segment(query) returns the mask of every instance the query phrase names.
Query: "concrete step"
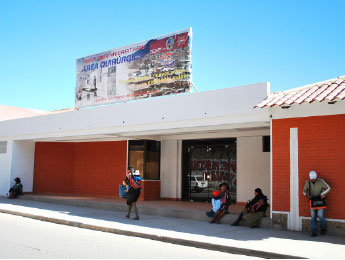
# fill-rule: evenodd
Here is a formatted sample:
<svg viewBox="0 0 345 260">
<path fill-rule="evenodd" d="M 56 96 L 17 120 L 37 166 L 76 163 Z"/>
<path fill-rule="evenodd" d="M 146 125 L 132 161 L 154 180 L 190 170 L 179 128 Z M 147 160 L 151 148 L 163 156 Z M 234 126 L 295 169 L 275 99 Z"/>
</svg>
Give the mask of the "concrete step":
<svg viewBox="0 0 345 260">
<path fill-rule="evenodd" d="M 38 201 L 42 202 L 58 204 L 92 208 L 99 209 L 122 212 L 127 212 L 127 206 L 124 200 L 110 200 L 96 199 L 78 198 L 74 198 L 59 196 L 51 196 L 31 195 L 27 194 L 29 195 L 20 196 L 20 199 Z M 210 218 L 206 216 L 206 212 L 202 210 L 189 210 L 184 208 L 180 208 L 164 206 L 157 205 L 153 202 L 149 204 L 147 202 L 146 204 L 138 202 L 138 210 L 139 214 L 167 217 L 186 219 L 209 222 Z M 233 214 L 231 213 L 224 216 L 221 220 L 221 224 L 230 224 L 237 220 L 238 214 Z M 272 228 L 272 223 L 270 219 L 266 217 L 264 217 L 261 224 L 261 227 L 266 228 Z"/>
</svg>

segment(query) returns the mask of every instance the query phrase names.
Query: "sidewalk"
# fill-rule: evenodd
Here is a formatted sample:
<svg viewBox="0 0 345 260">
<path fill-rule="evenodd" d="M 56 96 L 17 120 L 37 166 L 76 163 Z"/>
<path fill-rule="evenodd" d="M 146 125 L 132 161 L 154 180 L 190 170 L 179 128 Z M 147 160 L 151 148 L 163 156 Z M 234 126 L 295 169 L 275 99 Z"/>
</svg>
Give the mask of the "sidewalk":
<svg viewBox="0 0 345 260">
<path fill-rule="evenodd" d="M 194 220 L 206 222 L 210 220 L 206 215 L 205 212 L 211 210 L 211 203 L 207 202 L 174 201 L 168 200 L 157 200 L 153 201 L 138 201 L 138 209 L 141 214 L 165 217 L 181 218 L 190 220 Z M 128 209 L 123 199 L 107 198 L 101 198 L 82 196 L 60 195 L 47 195 L 27 194 L 24 196 L 20 196 L 20 199 L 37 201 L 58 204 L 99 209 L 124 212 Z M 221 220 L 221 224 L 231 224 L 236 220 L 239 213 L 243 210 L 243 206 L 231 204 L 229 208 L 230 214 L 225 215 Z M 267 228 L 271 228 L 272 224 L 269 218 L 263 218 L 261 226 Z M 266 214 L 269 215 L 269 209 Z"/>
<path fill-rule="evenodd" d="M 217 225 L 215 224 L 211 225 L 206 222 L 186 219 L 157 216 L 141 214 L 139 222 L 124 217 L 125 213 L 120 211 L 115 211 L 42 202 L 22 199 L 10 200 L 4 197 L 0 197 L 0 212 L 18 215 L 55 223 L 126 235 L 136 236 L 166 242 L 232 253 L 269 258 L 345 258 L 345 241 L 343 237 L 325 236 L 321 236 L 314 238 L 309 237 L 309 234 L 299 232 L 279 231 L 281 230 L 258 228 L 260 229 L 252 229 L 245 227 L 232 227 L 226 224 Z M 164 208 L 159 209 L 164 211 Z"/>
</svg>

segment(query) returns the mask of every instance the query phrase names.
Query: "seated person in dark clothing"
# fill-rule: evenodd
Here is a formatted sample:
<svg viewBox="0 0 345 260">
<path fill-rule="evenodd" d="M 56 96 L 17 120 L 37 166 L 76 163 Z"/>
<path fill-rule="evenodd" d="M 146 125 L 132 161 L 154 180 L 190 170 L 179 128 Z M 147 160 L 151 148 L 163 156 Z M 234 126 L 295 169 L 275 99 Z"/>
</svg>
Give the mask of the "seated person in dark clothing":
<svg viewBox="0 0 345 260">
<path fill-rule="evenodd" d="M 242 211 L 238 218 L 232 225 L 232 226 L 236 226 L 240 225 L 249 226 L 252 228 L 260 226 L 262 218 L 264 216 L 268 206 L 267 202 L 267 198 L 262 192 L 260 188 L 256 188 L 258 189 L 255 189 L 255 196 L 252 200 L 248 201 L 245 207 L 244 211 Z"/>
<path fill-rule="evenodd" d="M 9 191 L 9 195 L 8 197 L 9 199 L 13 199 L 18 197 L 18 195 L 22 195 L 23 193 L 23 185 L 21 183 L 21 179 L 18 177 L 14 179 L 16 183 L 11 187 Z"/>
</svg>

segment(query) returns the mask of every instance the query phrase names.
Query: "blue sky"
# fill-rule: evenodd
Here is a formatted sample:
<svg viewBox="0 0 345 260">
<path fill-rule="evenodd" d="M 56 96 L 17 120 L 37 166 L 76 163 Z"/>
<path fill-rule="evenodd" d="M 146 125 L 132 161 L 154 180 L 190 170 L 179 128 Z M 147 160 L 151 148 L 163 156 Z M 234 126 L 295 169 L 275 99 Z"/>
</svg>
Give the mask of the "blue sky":
<svg viewBox="0 0 345 260">
<path fill-rule="evenodd" d="M 65 108 L 74 106 L 76 75 L 76 59 L 85 56 L 134 43 L 190 27 L 193 29 L 193 81 L 200 91 L 204 91 L 267 81 L 271 82 L 271 91 L 278 91 L 332 78 L 345 74 L 345 21 L 344 17 L 345 1 L 328 0 L 250 1 L 243 0 L 233 1 L 188 1 L 184 0 L 164 1 L 113 1 L 107 0 L 87 1 L 76 1 L 0 0 L 0 30 L 1 34 L 0 51 L 2 62 L 0 73 L 0 104 L 5 105 L 50 110 Z"/>
</svg>

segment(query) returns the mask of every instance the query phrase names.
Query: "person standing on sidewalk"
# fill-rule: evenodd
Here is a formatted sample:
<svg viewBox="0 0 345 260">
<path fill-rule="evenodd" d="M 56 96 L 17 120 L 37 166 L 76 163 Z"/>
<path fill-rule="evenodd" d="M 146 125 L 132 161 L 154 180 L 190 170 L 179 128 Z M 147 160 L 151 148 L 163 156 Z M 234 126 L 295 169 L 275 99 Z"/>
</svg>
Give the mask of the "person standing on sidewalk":
<svg viewBox="0 0 345 260">
<path fill-rule="evenodd" d="M 326 195 L 331 189 L 329 185 L 322 179 L 317 177 L 317 173 L 314 171 L 309 171 L 309 180 L 306 181 L 303 192 L 305 196 L 309 197 L 310 208 L 311 216 L 311 222 L 312 232 L 311 236 L 313 237 L 317 236 L 317 216 L 320 220 L 321 230 L 321 235 L 326 235 L 326 226 L 324 218 L 324 212 L 326 208 L 326 204 L 322 203 L 324 200 Z M 313 200 L 314 201 L 320 202 L 319 206 L 312 205 Z"/>
<path fill-rule="evenodd" d="M 126 218 L 130 218 L 131 209 L 133 208 L 135 215 L 134 220 L 139 220 L 138 209 L 137 211 L 136 203 L 140 195 L 141 189 L 141 179 L 140 175 L 138 171 L 134 172 L 134 168 L 133 167 L 129 167 L 124 181 L 123 182 L 124 185 L 128 186 L 128 192 L 127 201 L 128 211 L 126 217 Z"/>
</svg>

